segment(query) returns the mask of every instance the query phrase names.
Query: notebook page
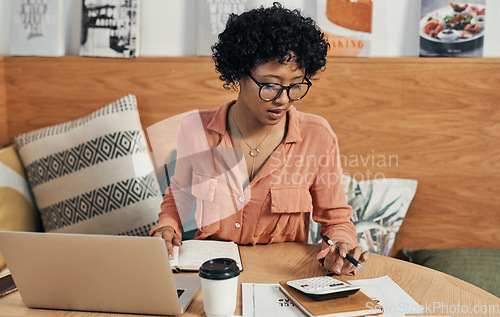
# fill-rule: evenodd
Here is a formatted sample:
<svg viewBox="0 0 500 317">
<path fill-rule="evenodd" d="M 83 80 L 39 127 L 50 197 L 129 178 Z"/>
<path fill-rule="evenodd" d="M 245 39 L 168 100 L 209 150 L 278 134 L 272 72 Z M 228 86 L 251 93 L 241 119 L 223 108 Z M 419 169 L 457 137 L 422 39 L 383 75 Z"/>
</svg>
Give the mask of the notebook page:
<svg viewBox="0 0 500 317">
<path fill-rule="evenodd" d="M 181 269 L 192 270 L 198 270 L 199 268 L 205 261 L 216 258 L 230 258 L 235 260 L 239 269 L 242 270 L 242 265 L 237 244 L 231 241 L 195 240 L 188 240 L 183 242 L 182 246 L 179 249 L 179 262 L 178 264 Z"/>
</svg>

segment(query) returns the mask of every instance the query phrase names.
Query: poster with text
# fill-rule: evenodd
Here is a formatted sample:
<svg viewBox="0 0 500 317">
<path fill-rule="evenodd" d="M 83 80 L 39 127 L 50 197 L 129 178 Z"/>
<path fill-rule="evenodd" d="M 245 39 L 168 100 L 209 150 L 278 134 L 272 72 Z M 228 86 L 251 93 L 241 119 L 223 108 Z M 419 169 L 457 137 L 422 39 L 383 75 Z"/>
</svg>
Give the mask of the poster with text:
<svg viewBox="0 0 500 317">
<path fill-rule="evenodd" d="M 10 55 L 51 56 L 60 56 L 65 54 L 64 29 L 63 25 L 62 0 L 11 0 L 11 15 L 12 19 L 11 28 L 10 51 Z"/>
<path fill-rule="evenodd" d="M 373 5 L 373 0 L 359 0 L 355 1 L 349 0 L 318 0 L 317 5 L 317 22 L 326 35 L 330 45 L 329 56 L 343 56 L 366 57 L 370 56 L 371 52 L 372 25 Z"/>
<path fill-rule="evenodd" d="M 455 2 L 446 0 L 422 0 L 422 6 L 421 17 L 419 26 L 420 42 L 420 56 L 427 57 L 482 57 L 483 53 L 486 11 L 485 0 L 476 0 Z"/>
<path fill-rule="evenodd" d="M 250 9 L 247 3 L 247 0 L 197 0 L 197 55 L 208 56 L 212 55 L 211 46 L 217 42 L 218 38 L 218 34 L 224 31 L 228 19 L 230 14 L 240 14 L 249 9 Z"/>
</svg>

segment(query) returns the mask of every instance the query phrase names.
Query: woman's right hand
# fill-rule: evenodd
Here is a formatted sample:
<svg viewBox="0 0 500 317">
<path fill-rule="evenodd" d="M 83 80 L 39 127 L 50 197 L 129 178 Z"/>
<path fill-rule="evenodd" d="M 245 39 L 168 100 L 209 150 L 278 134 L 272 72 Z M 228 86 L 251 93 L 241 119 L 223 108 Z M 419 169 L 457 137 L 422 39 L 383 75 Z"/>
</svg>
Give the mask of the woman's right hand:
<svg viewBox="0 0 500 317">
<path fill-rule="evenodd" d="M 162 227 L 156 230 L 152 236 L 155 237 L 159 237 L 165 240 L 169 257 L 170 260 L 174 259 L 173 258 L 173 246 L 181 246 L 182 242 L 180 237 L 171 226 L 166 226 L 168 227 Z"/>
</svg>

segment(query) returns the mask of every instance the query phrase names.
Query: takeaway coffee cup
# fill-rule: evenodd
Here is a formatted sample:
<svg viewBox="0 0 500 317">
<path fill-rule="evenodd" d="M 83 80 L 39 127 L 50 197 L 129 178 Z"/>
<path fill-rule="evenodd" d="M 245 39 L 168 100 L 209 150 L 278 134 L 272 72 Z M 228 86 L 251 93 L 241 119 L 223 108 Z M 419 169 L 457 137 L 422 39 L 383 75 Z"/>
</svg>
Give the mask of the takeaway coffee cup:
<svg viewBox="0 0 500 317">
<path fill-rule="evenodd" d="M 205 261 L 200 268 L 199 273 L 201 281 L 204 309 L 207 317 L 212 317 L 233 316 L 236 308 L 238 280 L 238 276 L 240 272 L 235 260 L 227 258 L 219 258 Z"/>
</svg>

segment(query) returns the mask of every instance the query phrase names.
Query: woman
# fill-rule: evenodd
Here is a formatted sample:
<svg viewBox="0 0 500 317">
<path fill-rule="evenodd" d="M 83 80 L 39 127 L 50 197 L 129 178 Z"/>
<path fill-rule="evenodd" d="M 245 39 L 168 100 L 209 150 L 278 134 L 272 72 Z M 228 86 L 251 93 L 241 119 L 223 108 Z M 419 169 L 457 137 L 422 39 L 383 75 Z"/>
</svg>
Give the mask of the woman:
<svg viewBox="0 0 500 317">
<path fill-rule="evenodd" d="M 181 245 L 182 223 L 196 201 L 195 216 L 198 228 L 195 239 L 232 240 L 239 244 L 257 244 L 290 241 L 307 243 L 310 211 L 314 219 L 322 225 L 321 233 L 331 238 L 339 246 L 340 251 L 325 245 L 316 258 L 330 271 L 339 274 L 354 274 L 356 269 L 345 257 L 346 252 L 362 262 L 368 260 L 368 252 L 362 253 L 357 244 L 355 229 L 351 221 L 352 209 L 347 205 L 343 188 L 337 140 L 327 121 L 320 117 L 299 112 L 292 104 L 306 96 L 311 84 L 310 79 L 325 66 L 328 46 L 322 33 L 312 19 L 303 17 L 298 10 L 291 11 L 276 3 L 272 7 L 255 9 L 239 15 L 231 15 L 224 30 L 219 36 L 219 41 L 212 48 L 216 68 L 227 89 L 232 86 L 239 91 L 237 100 L 228 102 L 220 107 L 184 117 L 179 130 L 178 143 L 178 160 L 171 186 L 165 195 L 159 222 L 151 231 L 151 235 L 164 238 L 170 255 L 173 245 Z"/>
</svg>

